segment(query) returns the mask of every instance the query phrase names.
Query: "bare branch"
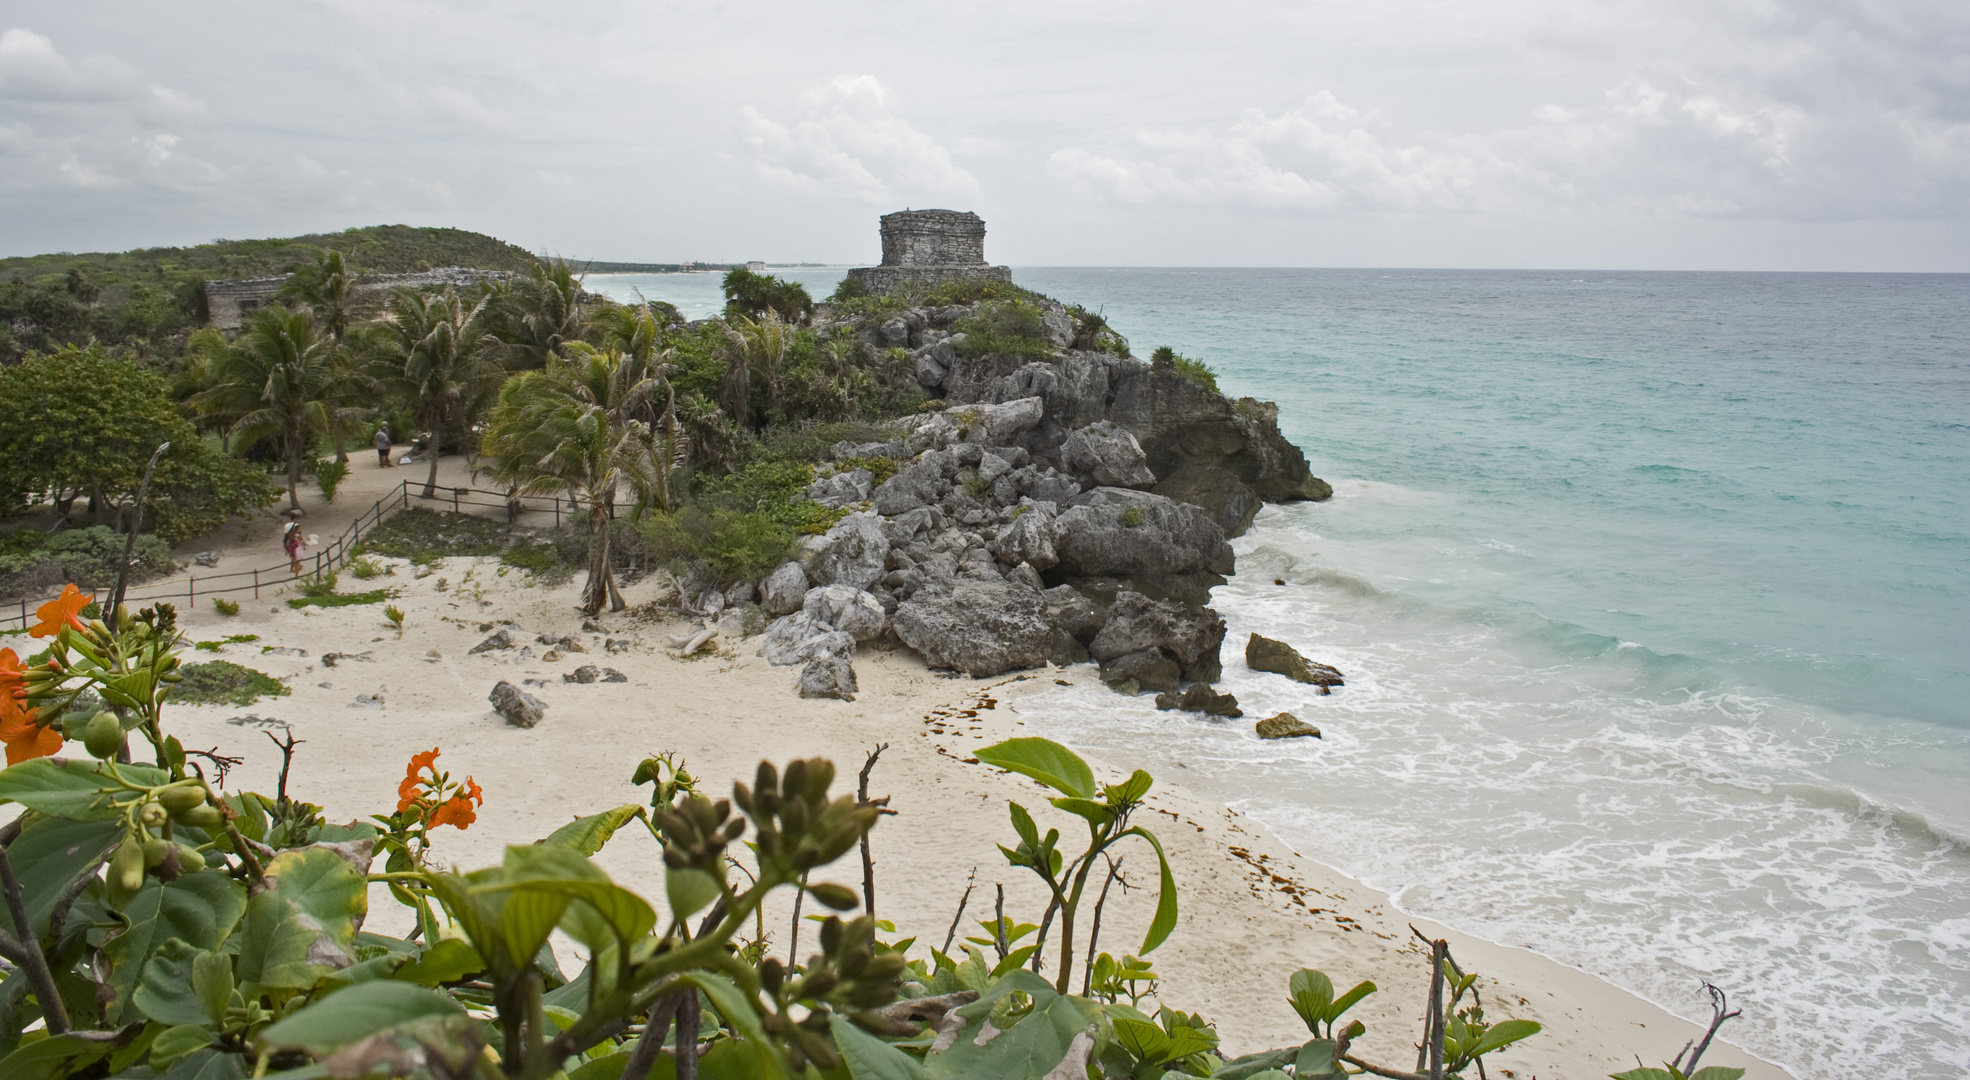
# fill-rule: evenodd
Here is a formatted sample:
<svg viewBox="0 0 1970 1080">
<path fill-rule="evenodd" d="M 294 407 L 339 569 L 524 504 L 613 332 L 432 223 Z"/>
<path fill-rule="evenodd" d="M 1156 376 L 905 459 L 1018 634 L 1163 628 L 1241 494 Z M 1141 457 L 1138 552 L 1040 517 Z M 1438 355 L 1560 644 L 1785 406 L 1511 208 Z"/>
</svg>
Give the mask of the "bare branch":
<svg viewBox="0 0 1970 1080">
<path fill-rule="evenodd" d="M 9 856 L 5 849 L 0 849 L 0 888 L 4 888 L 6 903 L 14 924 L 19 932 L 18 941 L 0 932 L 0 949 L 26 971 L 45 1020 L 48 1032 L 52 1035 L 64 1034 L 70 1030 L 69 1019 L 39 941 L 28 918 L 22 897 L 21 887 L 14 873 Z"/>
<path fill-rule="evenodd" d="M 974 886 L 976 867 L 975 865 L 968 876 L 966 886 L 948 932 L 946 940 L 941 951 L 948 955 L 951 949 L 967 903 Z"/>
<path fill-rule="evenodd" d="M 864 911 L 873 920 L 875 916 L 874 885 L 874 868 L 868 831 L 864 831 L 860 839 L 860 850 L 863 867 L 863 889 Z M 868 755 L 859 773 L 857 801 L 866 806 L 870 804 L 869 793 L 869 778 L 882 752 L 887 749 L 889 744 L 880 742 Z M 885 798 L 879 801 L 886 806 L 888 800 Z"/>
<path fill-rule="evenodd" d="M 1103 886 L 1093 913 L 1093 919 L 1084 959 L 1084 978 L 1082 996 L 1086 997 L 1090 991 L 1092 966 L 1096 955 L 1102 914 L 1111 884 L 1120 876 L 1121 860 L 1103 855 L 1108 861 L 1108 872 L 1104 879 Z"/>
</svg>

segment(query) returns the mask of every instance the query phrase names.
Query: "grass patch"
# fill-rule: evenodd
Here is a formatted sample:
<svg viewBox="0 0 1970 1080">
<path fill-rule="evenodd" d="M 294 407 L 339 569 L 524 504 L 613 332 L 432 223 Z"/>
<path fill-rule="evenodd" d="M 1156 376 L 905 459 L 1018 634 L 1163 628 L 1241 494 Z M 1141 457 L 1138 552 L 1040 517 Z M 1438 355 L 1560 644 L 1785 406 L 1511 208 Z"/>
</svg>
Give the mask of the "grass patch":
<svg viewBox="0 0 1970 1080">
<path fill-rule="evenodd" d="M 867 470 L 872 474 L 874 486 L 879 486 L 894 475 L 898 470 L 898 463 L 895 459 L 883 456 L 851 457 L 839 459 L 836 463 L 837 471 L 844 473 L 858 468 Z"/>
<path fill-rule="evenodd" d="M 551 545 L 531 546 L 514 546 L 500 555 L 500 562 L 505 565 L 523 569 L 538 575 L 548 573 L 563 565 L 557 549 Z"/>
<path fill-rule="evenodd" d="M 411 508 L 389 518 L 365 535 L 362 542 L 362 553 L 404 558 L 417 565 L 428 565 L 443 557 L 498 556 L 514 543 L 510 527 L 470 515 Z"/>
<path fill-rule="evenodd" d="M 239 615 L 240 607 L 238 602 L 220 598 L 213 598 L 213 606 L 216 612 L 222 616 L 230 617 Z"/>
<path fill-rule="evenodd" d="M 280 681 L 259 671 L 221 660 L 188 665 L 179 669 L 183 679 L 174 686 L 171 697 L 178 701 L 191 704 L 228 704 L 238 706 L 249 705 L 261 698 L 288 696 L 291 690 Z"/>
<path fill-rule="evenodd" d="M 1152 352 L 1152 366 L 1173 368 L 1179 374 L 1197 383 L 1214 393 L 1219 392 L 1214 371 L 1202 361 L 1181 356 L 1165 345 Z"/>
<path fill-rule="evenodd" d="M 252 634 L 239 634 L 229 636 L 222 639 L 196 642 L 195 649 L 217 653 L 223 645 L 246 643 L 259 640 L 258 635 Z"/>
<path fill-rule="evenodd" d="M 1138 527 L 1142 525 L 1144 520 L 1144 513 L 1141 507 L 1136 505 L 1131 505 L 1123 509 L 1120 517 L 1121 524 L 1126 527 Z"/>
<path fill-rule="evenodd" d="M 360 580 L 370 580 L 385 572 L 383 567 L 373 559 L 366 555 L 353 559 L 346 566 L 352 576 Z"/>
<path fill-rule="evenodd" d="M 387 589 L 379 589 L 361 593 L 309 595 L 287 599 L 286 603 L 290 608 L 299 609 L 310 607 L 330 608 L 381 603 L 393 596 L 395 591 Z"/>
</svg>

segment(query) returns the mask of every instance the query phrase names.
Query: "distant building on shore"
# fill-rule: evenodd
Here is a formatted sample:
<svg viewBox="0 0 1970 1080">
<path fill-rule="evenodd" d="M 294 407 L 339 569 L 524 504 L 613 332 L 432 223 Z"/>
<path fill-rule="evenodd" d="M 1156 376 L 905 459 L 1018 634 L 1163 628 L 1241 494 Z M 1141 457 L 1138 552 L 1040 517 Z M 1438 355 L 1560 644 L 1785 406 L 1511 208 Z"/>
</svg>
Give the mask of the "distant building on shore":
<svg viewBox="0 0 1970 1080">
<path fill-rule="evenodd" d="M 750 261 L 745 264 L 745 269 L 749 272 L 757 274 L 763 274 L 767 269 L 767 264 L 763 261 L 754 260 Z"/>
<path fill-rule="evenodd" d="M 208 281 L 204 284 L 209 325 L 222 329 L 238 329 L 247 313 L 273 302 L 291 274 L 258 278 Z M 462 288 L 503 280 L 511 276 L 511 272 L 455 267 L 444 267 L 415 273 L 387 275 L 363 275 L 357 279 L 356 289 L 359 294 L 385 292 L 396 289 L 452 285 Z"/>
<path fill-rule="evenodd" d="M 883 263 L 877 267 L 848 270 L 848 280 L 859 281 L 871 295 L 884 295 L 907 283 L 931 285 L 960 280 L 1010 280 L 1009 267 L 988 265 L 982 252 L 986 225 L 976 213 L 936 209 L 896 212 L 880 217 Z"/>
</svg>

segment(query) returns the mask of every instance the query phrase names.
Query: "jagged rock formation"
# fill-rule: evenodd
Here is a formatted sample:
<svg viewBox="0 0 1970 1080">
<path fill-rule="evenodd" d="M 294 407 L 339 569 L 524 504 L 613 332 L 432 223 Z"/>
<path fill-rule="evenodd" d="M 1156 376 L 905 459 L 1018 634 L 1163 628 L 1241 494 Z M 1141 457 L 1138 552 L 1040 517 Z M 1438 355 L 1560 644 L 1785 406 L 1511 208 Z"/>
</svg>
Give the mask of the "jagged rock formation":
<svg viewBox="0 0 1970 1080">
<path fill-rule="evenodd" d="M 890 633 L 933 665 L 981 677 L 1046 663 L 1099 662 L 1104 680 L 1129 692 L 1164 691 L 1174 707 L 1230 710 L 1236 702 L 1207 690 L 1220 676 L 1224 622 L 1206 605 L 1235 563 L 1228 538 L 1245 530 L 1262 502 L 1326 498 L 1331 492 L 1279 432 L 1273 405 L 1248 399 L 1233 403 L 1177 368 L 1128 356 L 1127 341 L 1042 297 L 1018 300 L 1043 337 L 1003 353 L 970 346 L 959 324 L 981 312 L 977 305 L 945 305 L 866 317 L 817 312 L 817 330 L 851 332 L 873 349 L 907 348 L 919 386 L 946 406 L 903 419 L 891 441 L 834 446 L 841 468 L 821 471 L 807 497 L 849 513 L 761 584 L 761 602 L 775 616 L 760 650 L 773 664 L 804 665 L 802 693 L 853 687 L 853 671 L 844 670 L 856 643 Z M 881 457 L 896 463 L 880 485 L 863 463 Z"/>
</svg>

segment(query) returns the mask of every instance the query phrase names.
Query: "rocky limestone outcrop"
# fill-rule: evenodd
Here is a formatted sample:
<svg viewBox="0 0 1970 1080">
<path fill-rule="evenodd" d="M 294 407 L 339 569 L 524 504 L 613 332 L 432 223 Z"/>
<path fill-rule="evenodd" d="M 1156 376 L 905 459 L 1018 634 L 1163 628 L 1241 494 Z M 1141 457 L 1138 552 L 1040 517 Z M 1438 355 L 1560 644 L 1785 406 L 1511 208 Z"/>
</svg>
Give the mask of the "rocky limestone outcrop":
<svg viewBox="0 0 1970 1080">
<path fill-rule="evenodd" d="M 1320 730 L 1288 712 L 1282 712 L 1258 721 L 1254 728 L 1259 738 L 1269 740 L 1302 737 L 1322 738 Z"/>
<path fill-rule="evenodd" d="M 1133 678 L 1146 689 L 1175 689 L 1177 684 L 1163 679 L 1154 684 L 1138 673 L 1164 660 L 1175 667 L 1180 681 L 1212 683 L 1221 677 L 1220 649 L 1225 631 L 1224 621 L 1208 608 L 1195 610 L 1170 600 L 1153 600 L 1141 594 L 1125 590 L 1117 594 L 1098 633 L 1088 643 L 1089 656 L 1102 665 L 1104 677 Z M 1154 670 L 1167 671 L 1167 664 Z"/>
<path fill-rule="evenodd" d="M 975 580 L 925 586 L 897 608 L 893 621 L 897 636 L 935 667 L 959 670 L 976 679 L 1045 663 L 1055 642 L 1055 629 L 1039 591 L 1008 582 Z"/>
<path fill-rule="evenodd" d="M 547 707 L 544 702 L 507 681 L 501 679 L 489 694 L 489 699 L 494 709 L 509 725 L 524 728 L 533 728 L 544 716 Z"/>
<path fill-rule="evenodd" d="M 1180 692 L 1173 691 L 1158 694 L 1154 701 L 1159 710 L 1175 710 L 1195 712 L 1231 718 L 1238 718 L 1244 716 L 1234 695 L 1214 691 L 1209 685 L 1202 683 L 1192 683 Z"/>
<path fill-rule="evenodd" d="M 1254 633 L 1248 639 L 1245 656 L 1248 667 L 1256 671 L 1278 673 L 1302 683 L 1318 686 L 1324 695 L 1330 687 L 1345 685 L 1342 674 L 1331 666 L 1309 661 L 1291 646 L 1283 642 Z"/>
</svg>

